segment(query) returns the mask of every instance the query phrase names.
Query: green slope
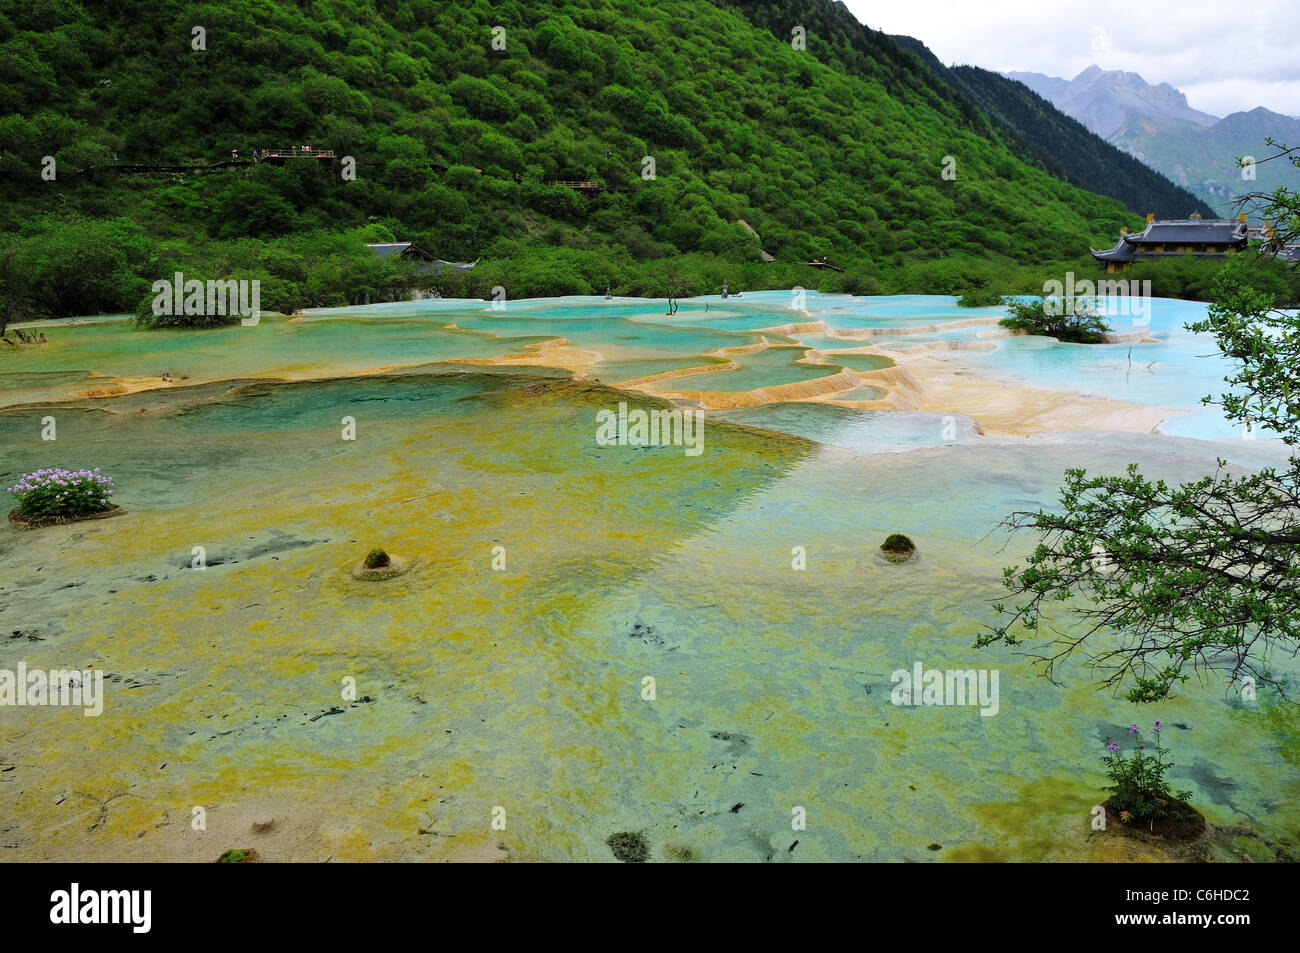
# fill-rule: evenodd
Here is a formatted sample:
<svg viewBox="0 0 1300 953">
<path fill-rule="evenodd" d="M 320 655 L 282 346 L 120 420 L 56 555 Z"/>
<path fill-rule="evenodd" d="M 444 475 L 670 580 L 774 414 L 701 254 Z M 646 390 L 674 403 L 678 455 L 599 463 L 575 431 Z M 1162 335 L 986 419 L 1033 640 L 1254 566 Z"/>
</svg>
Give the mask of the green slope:
<svg viewBox="0 0 1300 953">
<path fill-rule="evenodd" d="M 412 239 L 442 258 L 482 262 L 467 277 L 441 279 L 449 292 L 482 294 L 501 283 L 512 297 L 546 293 L 705 291 L 728 276 L 733 288 L 830 282 L 855 289 L 958 290 L 974 273 L 998 274 L 1047 261 L 1077 260 L 1089 245 L 1106 245 L 1131 218 L 1117 202 L 1070 186 L 1022 160 L 986 133 L 987 119 L 881 34 L 862 30 L 843 9 L 823 0 L 797 4 L 634 3 L 626 0 L 444 4 L 428 0 L 184 3 L 115 6 L 6 0 L 0 7 L 0 96 L 11 112 L 0 120 L 0 167 L 10 201 L 0 207 L 0 237 L 18 253 L 0 268 L 0 279 L 31 285 L 44 311 L 133 309 L 153 279 L 175 268 L 266 279 L 273 304 L 343 304 L 398 277 L 357 259 L 361 240 Z M 156 177 L 117 174 L 112 164 L 211 162 L 285 144 L 310 144 L 356 158 L 356 180 L 332 179 L 312 163 Z M 583 195 L 548 181 L 595 178 L 629 191 Z M 834 279 L 799 263 L 824 254 L 849 270 Z M 807 27 L 807 51 L 791 48 L 790 23 Z M 777 263 L 758 262 L 759 243 L 736 220 L 751 224 Z M 40 177 L 43 155 L 58 161 L 55 182 Z M 191 49 L 194 27 L 206 30 L 206 50 Z M 655 158 L 657 178 L 642 179 L 644 156 Z M 945 156 L 956 159 L 956 179 L 941 177 Z M 495 26 L 504 27 L 505 50 L 492 49 Z"/>
<path fill-rule="evenodd" d="M 1240 209 L 1235 203 L 1240 197 L 1255 193 L 1269 193 L 1280 187 L 1295 189 L 1300 187 L 1300 170 L 1286 161 L 1262 161 L 1278 152 L 1266 140 L 1289 145 L 1300 143 L 1300 120 L 1273 113 L 1261 107 L 1249 112 L 1233 113 L 1207 129 L 1188 124 L 1142 118 L 1129 121 L 1115 135 L 1114 139 L 1150 165 L 1210 199 L 1217 213 L 1226 217 L 1235 216 Z M 1258 163 L 1253 169 L 1255 178 L 1246 178 L 1236 161 L 1238 156 L 1253 156 Z"/>
</svg>

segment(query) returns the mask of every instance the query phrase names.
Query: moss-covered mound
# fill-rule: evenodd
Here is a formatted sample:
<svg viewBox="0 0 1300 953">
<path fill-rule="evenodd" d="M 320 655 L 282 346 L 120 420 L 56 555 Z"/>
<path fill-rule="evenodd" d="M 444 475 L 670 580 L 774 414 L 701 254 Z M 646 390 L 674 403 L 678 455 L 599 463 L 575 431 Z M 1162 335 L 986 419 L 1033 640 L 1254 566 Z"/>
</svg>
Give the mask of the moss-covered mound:
<svg viewBox="0 0 1300 953">
<path fill-rule="evenodd" d="M 606 841 L 617 860 L 626 863 L 645 863 L 649 857 L 649 844 L 644 834 L 640 832 L 619 832 L 609 836 Z"/>
<path fill-rule="evenodd" d="M 255 849 L 230 849 L 225 851 L 218 859 L 215 863 L 250 863 L 257 860 L 257 853 Z"/>
<path fill-rule="evenodd" d="M 1183 800 L 1171 800 L 1167 811 L 1153 820 L 1125 822 L 1109 801 L 1105 802 L 1107 830 L 1115 829 L 1142 839 L 1155 839 L 1170 842 L 1186 842 L 1195 840 L 1205 833 L 1207 826 L 1206 818 L 1195 808 Z"/>
<path fill-rule="evenodd" d="M 882 555 L 891 562 L 900 563 L 908 561 L 916 553 L 916 547 L 910 538 L 902 534 L 890 534 L 880 548 Z"/>
</svg>

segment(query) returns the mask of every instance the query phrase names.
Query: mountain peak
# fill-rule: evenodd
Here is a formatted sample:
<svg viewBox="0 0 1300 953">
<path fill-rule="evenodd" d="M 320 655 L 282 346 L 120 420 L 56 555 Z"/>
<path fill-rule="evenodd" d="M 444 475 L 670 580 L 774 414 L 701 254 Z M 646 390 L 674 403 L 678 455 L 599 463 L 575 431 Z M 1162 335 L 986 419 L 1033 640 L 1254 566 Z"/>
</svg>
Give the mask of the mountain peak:
<svg viewBox="0 0 1300 953">
<path fill-rule="evenodd" d="M 1008 73 L 1093 132 L 1186 187 L 1223 214 L 1231 207 L 1232 198 L 1245 188 L 1235 160 L 1240 155 L 1268 155 L 1265 139 L 1300 145 L 1300 119 L 1285 116 L 1263 107 L 1235 112 L 1221 119 L 1189 107 L 1185 94 L 1169 83 L 1149 84 L 1139 74 L 1090 65 L 1070 81 L 1034 73 Z M 1283 183 L 1293 188 L 1296 177 L 1292 166 L 1275 163 L 1259 173 L 1269 188 Z"/>
<path fill-rule="evenodd" d="M 1205 129 L 1217 122 L 1219 118 L 1189 107 L 1184 93 L 1167 83 L 1152 85 L 1136 72 L 1103 69 L 1095 64 L 1086 68 L 1069 81 L 1032 74 L 1008 74 L 1025 82 L 1063 111 L 1074 117 L 1105 138 L 1110 138 L 1133 123 L 1146 121 L 1169 122 Z"/>
</svg>

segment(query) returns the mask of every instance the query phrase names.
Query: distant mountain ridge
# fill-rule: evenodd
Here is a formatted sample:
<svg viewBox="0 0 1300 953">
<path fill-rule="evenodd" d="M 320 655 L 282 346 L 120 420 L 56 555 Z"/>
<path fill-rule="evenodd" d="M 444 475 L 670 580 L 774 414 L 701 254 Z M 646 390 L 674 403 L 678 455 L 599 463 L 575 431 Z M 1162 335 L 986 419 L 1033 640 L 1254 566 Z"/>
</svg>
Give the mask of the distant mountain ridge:
<svg viewBox="0 0 1300 953">
<path fill-rule="evenodd" d="M 1057 107 L 1042 94 L 1001 74 L 970 66 L 946 67 L 919 39 L 896 34 L 890 38 L 902 48 L 916 55 L 937 77 L 959 95 L 970 101 L 988 116 L 995 132 L 1022 158 L 1079 187 L 1116 198 L 1134 213 L 1181 218 L 1193 213 L 1213 217 L 1216 213 L 1201 197 L 1181 187 L 1106 140 Z"/>
<path fill-rule="evenodd" d="M 1235 199 L 1250 192 L 1268 192 L 1280 186 L 1300 188 L 1300 170 L 1279 161 L 1256 166 L 1254 179 L 1244 177 L 1236 162 L 1237 156 L 1252 156 L 1258 161 L 1273 153 L 1265 140 L 1269 138 L 1291 145 L 1300 144 L 1300 120 L 1260 107 L 1221 118 L 1190 108 L 1183 93 L 1166 83 L 1152 86 L 1136 73 L 1104 70 L 1091 65 L 1072 80 L 1029 72 L 1010 72 L 1003 75 L 1021 82 L 1102 137 L 1198 195 L 1223 216 L 1236 214 Z"/>
<path fill-rule="evenodd" d="M 1070 81 L 1035 73 L 1005 73 L 1008 77 L 1024 83 L 1066 113 L 1082 122 L 1095 133 L 1109 140 L 1135 118 L 1156 118 L 1202 126 L 1212 126 L 1219 118 L 1189 107 L 1185 94 L 1168 84 L 1150 85 L 1138 73 L 1104 70 L 1091 65 Z"/>
</svg>

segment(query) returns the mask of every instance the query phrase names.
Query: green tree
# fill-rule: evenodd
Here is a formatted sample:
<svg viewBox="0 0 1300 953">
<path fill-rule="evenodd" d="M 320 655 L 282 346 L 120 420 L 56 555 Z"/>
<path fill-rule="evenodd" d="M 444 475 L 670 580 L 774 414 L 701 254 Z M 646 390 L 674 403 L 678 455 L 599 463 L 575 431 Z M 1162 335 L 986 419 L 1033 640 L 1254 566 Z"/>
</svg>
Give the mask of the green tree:
<svg viewBox="0 0 1300 953">
<path fill-rule="evenodd" d="M 93 220 L 80 217 L 49 216 L 38 221 L 32 234 L 18 246 L 11 264 L 25 276 L 27 306 L 32 316 L 61 316 L 118 312 L 131 308 L 147 285 L 139 274 L 148 256 L 149 242 L 136 224 L 124 219 Z"/>
<path fill-rule="evenodd" d="M 1014 331 L 1052 337 L 1064 342 L 1094 344 L 1101 343 L 1105 340 L 1104 335 L 1111 330 L 1084 299 L 1065 300 L 1051 297 L 1024 302 L 1012 301 L 1008 306 L 1011 315 L 999 322 L 1002 326 Z"/>
<path fill-rule="evenodd" d="M 4 337 L 9 323 L 31 317 L 31 299 L 26 271 L 18 260 L 18 250 L 16 246 L 10 245 L 0 250 L 0 338 Z"/>
<path fill-rule="evenodd" d="M 253 236 L 279 236 L 294 229 L 297 217 L 291 204 L 265 182 L 241 180 L 227 187 L 217 201 L 215 232 L 224 237 Z"/>
<path fill-rule="evenodd" d="M 1196 667 L 1212 667 L 1233 680 L 1249 675 L 1259 683 L 1274 684 L 1266 659 L 1270 645 L 1293 651 L 1300 645 L 1300 459 L 1293 450 L 1300 445 L 1300 316 L 1276 307 L 1276 295 L 1251 286 L 1253 262 L 1244 256 L 1220 274 L 1208 319 L 1188 326 L 1190 330 L 1211 335 L 1236 368 L 1226 380 L 1230 390 L 1219 398 L 1226 416 L 1244 428 L 1267 427 L 1293 449 L 1286 467 L 1234 475 L 1223 460 L 1214 474 L 1177 486 L 1146 478 L 1135 463 L 1121 476 L 1096 476 L 1075 468 L 1066 472 L 1058 511 L 1021 512 L 1005 521 L 1009 529 L 1036 532 L 1040 541 L 1022 566 L 1006 568 L 1004 583 L 1018 604 L 994 607 L 1003 618 L 975 641 L 978 646 L 1047 640 L 1035 653 L 1051 678 L 1057 663 L 1089 644 L 1106 685 L 1128 685 L 1127 698 L 1145 703 L 1162 699 Z M 1300 196 L 1279 189 L 1270 199 L 1265 215 L 1277 229 L 1272 251 L 1300 238 Z"/>
</svg>

